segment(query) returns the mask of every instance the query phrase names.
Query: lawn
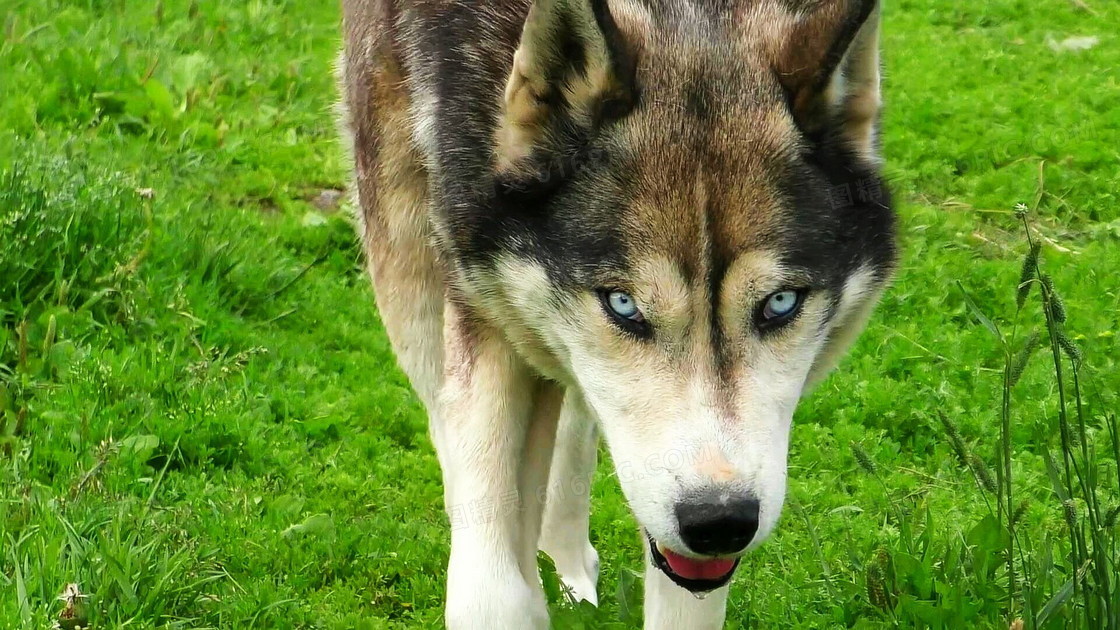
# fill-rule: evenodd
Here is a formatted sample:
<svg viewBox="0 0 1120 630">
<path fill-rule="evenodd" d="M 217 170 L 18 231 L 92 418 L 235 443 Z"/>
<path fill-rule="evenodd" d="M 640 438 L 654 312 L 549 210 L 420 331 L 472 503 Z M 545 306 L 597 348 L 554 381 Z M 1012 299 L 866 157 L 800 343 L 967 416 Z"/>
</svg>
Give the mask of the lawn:
<svg viewBox="0 0 1120 630">
<path fill-rule="evenodd" d="M 178 0 L 0 0 L 0 628 L 46 628 L 72 614 L 99 628 L 439 628 L 448 536 L 438 469 L 422 411 L 390 354 L 340 196 L 348 170 L 335 135 L 331 67 L 339 41 L 337 2 Z M 1117 581 L 1115 420 L 1120 364 L 1120 4 L 1103 0 L 894 0 L 884 13 L 884 153 L 900 205 L 904 257 L 897 279 L 866 332 L 838 371 L 802 403 L 795 419 L 787 510 L 775 538 L 745 561 L 731 590 L 728 628 L 1007 628 L 1016 617 L 1049 628 L 1120 627 Z M 640 604 L 641 543 L 605 456 L 594 486 L 593 538 L 602 558 L 601 609 L 555 605 L 555 627 L 634 628 Z M 1049 281 L 1033 282 L 1021 312 L 1015 301 L 1028 244 L 1025 222 Z M 1041 332 L 1040 347 L 1011 388 L 1004 382 L 1032 328 Z M 1088 487 L 1065 479 L 1063 440 Z M 1003 512 L 1012 513 L 1017 538 L 1011 545 Z M 70 583 L 83 595 L 58 599 Z"/>
</svg>

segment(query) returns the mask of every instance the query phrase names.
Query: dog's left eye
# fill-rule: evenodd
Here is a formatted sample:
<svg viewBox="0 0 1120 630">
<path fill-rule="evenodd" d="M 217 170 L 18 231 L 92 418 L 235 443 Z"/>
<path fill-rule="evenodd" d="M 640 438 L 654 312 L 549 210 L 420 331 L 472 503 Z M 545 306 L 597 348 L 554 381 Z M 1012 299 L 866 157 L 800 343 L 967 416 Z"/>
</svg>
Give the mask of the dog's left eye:
<svg viewBox="0 0 1120 630">
<path fill-rule="evenodd" d="M 607 305 L 614 314 L 622 318 L 634 321 L 642 321 L 644 318 L 633 297 L 622 291 L 615 290 L 607 293 L 606 298 Z"/>
<path fill-rule="evenodd" d="M 804 291 L 788 289 L 770 294 L 762 304 L 758 316 L 758 326 L 763 329 L 775 327 L 789 322 L 796 316 L 804 300 Z"/>
<path fill-rule="evenodd" d="M 613 289 L 609 290 L 603 290 L 599 292 L 601 302 L 615 324 L 627 332 L 643 337 L 648 336 L 649 332 L 649 327 L 633 296 L 621 290 Z"/>
</svg>

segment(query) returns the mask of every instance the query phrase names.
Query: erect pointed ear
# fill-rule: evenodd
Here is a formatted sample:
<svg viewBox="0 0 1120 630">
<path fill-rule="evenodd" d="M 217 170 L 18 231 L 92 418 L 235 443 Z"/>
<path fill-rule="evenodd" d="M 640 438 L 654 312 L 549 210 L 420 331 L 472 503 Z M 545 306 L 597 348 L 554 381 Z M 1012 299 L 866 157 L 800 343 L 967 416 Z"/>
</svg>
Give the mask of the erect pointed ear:
<svg viewBox="0 0 1120 630">
<path fill-rule="evenodd" d="M 559 144 L 573 140 L 572 135 L 592 133 L 605 120 L 625 115 L 634 100 L 633 57 L 607 7 L 606 0 L 534 0 L 527 17 L 505 90 L 497 136 L 497 163 L 499 171 L 513 170 L 528 157 L 539 151 L 560 149 Z"/>
<path fill-rule="evenodd" d="M 794 3 L 803 5 L 775 56 L 774 67 L 788 96 L 795 119 L 805 133 L 815 135 L 833 126 L 850 148 L 872 161 L 877 161 L 877 129 L 880 104 L 880 72 L 878 42 L 879 0 L 804 0 Z"/>
</svg>

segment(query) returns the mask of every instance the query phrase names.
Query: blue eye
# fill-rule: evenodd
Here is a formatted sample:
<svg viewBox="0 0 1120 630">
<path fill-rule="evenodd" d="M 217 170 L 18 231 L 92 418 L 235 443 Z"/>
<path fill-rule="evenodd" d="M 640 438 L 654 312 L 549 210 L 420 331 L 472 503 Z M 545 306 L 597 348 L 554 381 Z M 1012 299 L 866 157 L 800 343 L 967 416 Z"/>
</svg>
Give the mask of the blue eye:
<svg viewBox="0 0 1120 630">
<path fill-rule="evenodd" d="M 606 303 L 609 309 L 618 317 L 636 322 L 645 321 L 633 297 L 622 291 L 614 290 L 606 294 Z"/>
<path fill-rule="evenodd" d="M 649 338 L 652 333 L 651 329 L 633 296 L 626 292 L 616 289 L 600 289 L 598 293 L 602 306 L 612 322 L 623 331 L 641 339 Z"/>
<path fill-rule="evenodd" d="M 760 324 L 764 326 L 781 324 L 791 320 L 801 306 L 803 294 L 795 290 L 783 290 L 770 295 L 766 300 L 761 311 Z"/>
</svg>

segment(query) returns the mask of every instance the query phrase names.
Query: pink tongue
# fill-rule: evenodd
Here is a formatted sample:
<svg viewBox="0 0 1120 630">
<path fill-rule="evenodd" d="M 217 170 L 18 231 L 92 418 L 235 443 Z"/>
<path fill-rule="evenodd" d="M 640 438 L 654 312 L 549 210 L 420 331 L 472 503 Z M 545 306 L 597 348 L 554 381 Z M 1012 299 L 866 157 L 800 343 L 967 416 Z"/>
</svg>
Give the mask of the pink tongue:
<svg viewBox="0 0 1120 630">
<path fill-rule="evenodd" d="M 735 568 L 735 559 L 727 559 L 696 560 L 675 553 L 667 549 L 661 549 L 662 554 L 665 558 L 671 570 L 680 577 L 693 580 L 716 580 L 724 578 Z"/>
</svg>

